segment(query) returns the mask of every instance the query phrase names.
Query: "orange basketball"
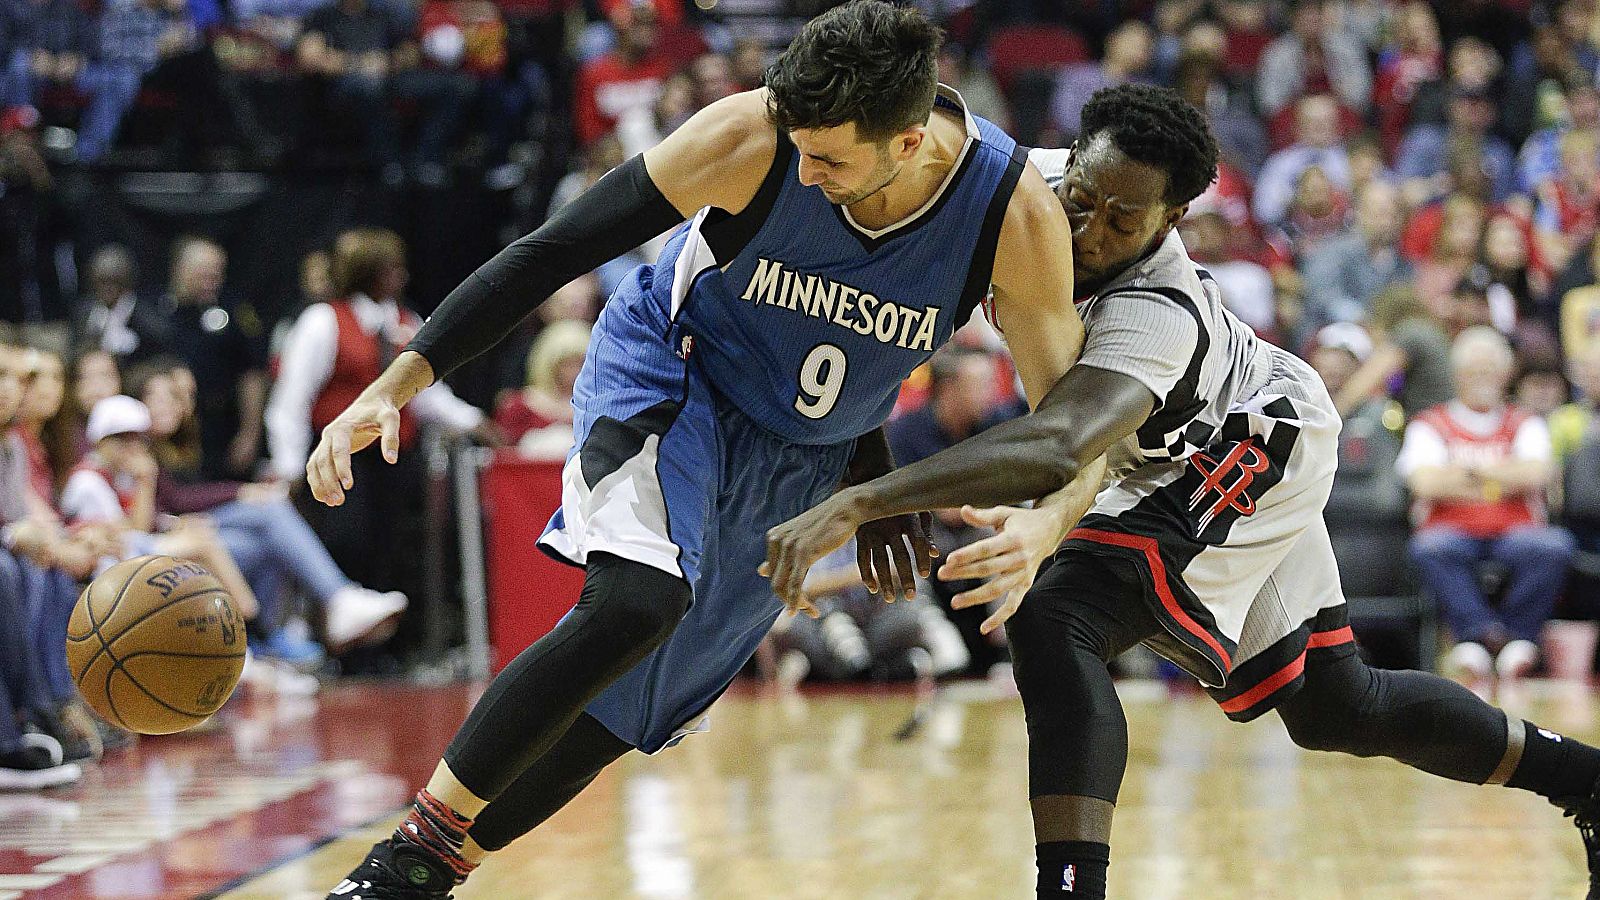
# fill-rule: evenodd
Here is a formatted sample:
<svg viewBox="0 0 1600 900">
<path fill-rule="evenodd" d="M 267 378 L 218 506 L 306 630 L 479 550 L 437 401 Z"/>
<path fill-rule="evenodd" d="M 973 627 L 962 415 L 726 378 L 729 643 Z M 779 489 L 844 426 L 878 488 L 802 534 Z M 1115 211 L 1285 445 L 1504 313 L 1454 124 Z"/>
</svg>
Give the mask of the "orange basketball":
<svg viewBox="0 0 1600 900">
<path fill-rule="evenodd" d="M 85 702 L 110 722 L 142 734 L 166 734 L 186 730 L 204 721 L 230 697 L 245 664 L 246 640 L 244 624 L 230 596 L 211 572 L 195 562 L 168 556 L 143 556 L 121 562 L 97 577 L 82 593 L 70 618 L 66 648 L 70 671 Z"/>
</svg>

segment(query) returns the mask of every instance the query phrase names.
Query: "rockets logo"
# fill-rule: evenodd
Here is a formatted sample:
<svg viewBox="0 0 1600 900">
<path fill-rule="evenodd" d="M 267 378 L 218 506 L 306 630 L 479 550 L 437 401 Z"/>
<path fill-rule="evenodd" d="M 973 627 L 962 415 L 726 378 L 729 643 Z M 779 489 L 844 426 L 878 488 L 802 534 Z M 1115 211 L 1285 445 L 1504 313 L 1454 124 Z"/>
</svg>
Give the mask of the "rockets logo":
<svg viewBox="0 0 1600 900">
<path fill-rule="evenodd" d="M 1235 445 L 1231 451 L 1219 461 L 1203 453 L 1196 453 L 1191 458 L 1191 464 L 1205 477 L 1190 497 L 1190 510 L 1198 509 L 1213 493 L 1216 497 L 1199 519 L 1198 530 L 1203 532 L 1224 509 L 1231 509 L 1243 516 L 1251 516 L 1255 510 L 1255 501 L 1246 492 L 1256 475 L 1266 471 L 1270 464 L 1268 456 L 1253 444 L 1253 439 L 1248 439 Z"/>
</svg>

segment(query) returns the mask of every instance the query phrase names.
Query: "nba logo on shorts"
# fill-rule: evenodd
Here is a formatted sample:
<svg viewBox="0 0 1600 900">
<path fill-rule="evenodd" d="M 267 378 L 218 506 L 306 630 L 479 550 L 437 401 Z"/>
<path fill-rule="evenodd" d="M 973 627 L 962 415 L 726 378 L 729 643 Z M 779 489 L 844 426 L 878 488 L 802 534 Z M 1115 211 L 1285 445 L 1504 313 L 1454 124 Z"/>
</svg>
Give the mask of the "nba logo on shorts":
<svg viewBox="0 0 1600 900">
<path fill-rule="evenodd" d="M 1076 868 L 1075 864 L 1069 863 L 1063 868 L 1061 890 L 1064 892 L 1074 892 L 1075 888 L 1076 872 Z"/>
</svg>

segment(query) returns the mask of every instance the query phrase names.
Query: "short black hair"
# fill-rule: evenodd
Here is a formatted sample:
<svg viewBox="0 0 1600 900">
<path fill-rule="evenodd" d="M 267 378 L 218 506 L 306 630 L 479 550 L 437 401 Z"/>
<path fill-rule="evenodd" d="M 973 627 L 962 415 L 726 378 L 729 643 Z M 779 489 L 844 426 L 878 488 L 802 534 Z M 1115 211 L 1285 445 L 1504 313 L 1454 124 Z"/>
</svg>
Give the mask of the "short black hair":
<svg viewBox="0 0 1600 900">
<path fill-rule="evenodd" d="M 1107 132 L 1114 145 L 1131 159 L 1163 170 L 1169 175 L 1163 201 L 1172 208 L 1189 202 L 1201 195 L 1216 178 L 1219 155 L 1218 144 L 1202 112 L 1170 89 L 1133 83 L 1098 90 L 1081 110 L 1080 147 L 1102 132 Z"/>
<path fill-rule="evenodd" d="M 835 127 L 854 121 L 863 140 L 883 140 L 911 126 L 926 122 L 932 110 L 937 86 L 937 55 L 942 39 L 941 31 L 920 12 L 879 0 L 854 0 L 812 19 L 765 73 L 770 118 L 785 130 Z"/>
</svg>

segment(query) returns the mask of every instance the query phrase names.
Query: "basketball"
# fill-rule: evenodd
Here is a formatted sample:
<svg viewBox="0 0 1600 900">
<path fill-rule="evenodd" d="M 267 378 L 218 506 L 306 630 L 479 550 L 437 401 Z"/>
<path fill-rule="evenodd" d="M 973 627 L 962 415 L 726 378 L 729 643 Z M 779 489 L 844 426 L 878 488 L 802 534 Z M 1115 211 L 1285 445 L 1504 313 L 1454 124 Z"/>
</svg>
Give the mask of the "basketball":
<svg viewBox="0 0 1600 900">
<path fill-rule="evenodd" d="M 115 565 L 93 580 L 79 597 L 69 622 L 66 648 L 70 672 L 84 701 L 105 719 L 128 730 L 150 735 L 180 732 L 207 720 L 230 696 L 244 667 L 246 650 L 245 626 L 230 596 L 211 572 L 197 563 L 173 557 L 152 555 L 130 559 Z"/>
</svg>

